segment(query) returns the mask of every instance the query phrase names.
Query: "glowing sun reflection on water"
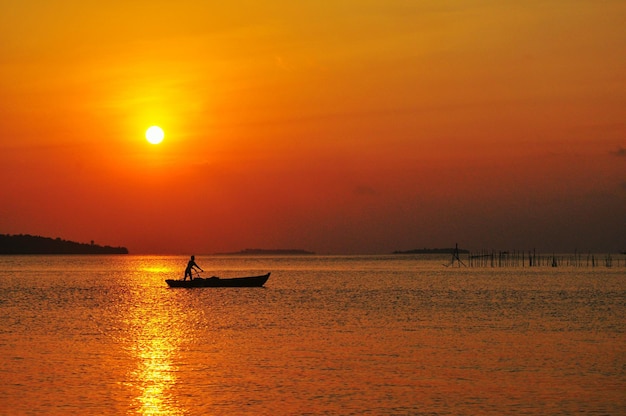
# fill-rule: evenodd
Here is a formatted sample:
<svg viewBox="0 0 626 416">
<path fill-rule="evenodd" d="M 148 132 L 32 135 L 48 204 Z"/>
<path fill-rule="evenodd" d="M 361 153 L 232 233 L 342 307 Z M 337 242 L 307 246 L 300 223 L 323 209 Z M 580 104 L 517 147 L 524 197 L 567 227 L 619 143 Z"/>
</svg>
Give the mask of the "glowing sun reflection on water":
<svg viewBox="0 0 626 416">
<path fill-rule="evenodd" d="M 177 377 L 178 369 L 172 359 L 179 354 L 179 344 L 182 333 L 181 327 L 175 324 L 178 320 L 172 316 L 172 311 L 168 304 L 164 303 L 160 293 L 153 293 L 155 286 L 148 279 L 138 283 L 137 290 L 133 295 L 137 299 L 134 308 L 129 311 L 128 321 L 131 333 L 131 345 L 130 349 L 136 363 L 136 367 L 129 376 L 137 395 L 134 400 L 133 407 L 137 413 L 147 415 L 181 415 L 187 413 L 176 399 L 175 388 L 178 382 Z"/>
<path fill-rule="evenodd" d="M 138 368 L 134 374 L 134 378 L 141 393 L 137 400 L 140 405 L 139 413 L 152 415 L 157 414 L 184 414 L 181 410 L 176 408 L 170 392 L 176 382 L 176 368 L 172 365 L 171 358 L 177 347 L 173 345 L 160 334 L 158 322 L 149 322 L 146 326 L 142 338 L 137 345 Z"/>
</svg>

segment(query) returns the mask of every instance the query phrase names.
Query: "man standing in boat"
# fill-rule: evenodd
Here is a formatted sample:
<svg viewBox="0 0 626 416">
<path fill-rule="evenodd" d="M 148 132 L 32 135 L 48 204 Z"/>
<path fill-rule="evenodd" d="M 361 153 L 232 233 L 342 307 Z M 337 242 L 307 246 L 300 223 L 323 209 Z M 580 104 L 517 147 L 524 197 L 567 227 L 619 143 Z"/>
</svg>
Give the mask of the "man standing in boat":
<svg viewBox="0 0 626 416">
<path fill-rule="evenodd" d="M 193 280 L 192 273 L 193 269 L 196 268 L 200 270 L 200 271 L 204 271 L 201 267 L 196 264 L 194 255 L 192 255 L 189 261 L 185 270 L 185 275 L 183 280 L 186 280 L 187 276 L 189 276 L 190 280 Z"/>
</svg>

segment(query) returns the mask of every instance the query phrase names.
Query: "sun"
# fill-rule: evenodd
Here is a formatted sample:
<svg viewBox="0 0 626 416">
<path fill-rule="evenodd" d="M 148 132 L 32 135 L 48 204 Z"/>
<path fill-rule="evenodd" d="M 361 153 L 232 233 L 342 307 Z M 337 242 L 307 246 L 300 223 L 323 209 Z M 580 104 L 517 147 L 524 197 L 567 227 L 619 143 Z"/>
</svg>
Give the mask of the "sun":
<svg viewBox="0 0 626 416">
<path fill-rule="evenodd" d="M 146 131 L 145 136 L 148 142 L 152 144 L 158 144 L 162 142 L 164 138 L 164 132 L 160 127 L 156 126 L 150 126 Z"/>
</svg>

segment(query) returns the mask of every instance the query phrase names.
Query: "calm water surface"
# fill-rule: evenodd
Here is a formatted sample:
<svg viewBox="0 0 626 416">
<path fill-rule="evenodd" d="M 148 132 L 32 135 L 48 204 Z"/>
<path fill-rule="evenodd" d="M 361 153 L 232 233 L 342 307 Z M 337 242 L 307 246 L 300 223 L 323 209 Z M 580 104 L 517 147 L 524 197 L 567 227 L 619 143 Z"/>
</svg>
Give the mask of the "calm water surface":
<svg viewBox="0 0 626 416">
<path fill-rule="evenodd" d="M 408 256 L 215 257 L 197 256 L 198 263 L 211 274 L 229 277 L 273 272 L 265 288 L 169 289 L 163 279 L 181 277 L 187 258 L 180 256 L 0 256 L 0 415 L 41 414 L 252 415 L 351 414 L 394 415 L 521 414 L 626 414 L 626 268 L 444 268 L 447 258 Z"/>
</svg>

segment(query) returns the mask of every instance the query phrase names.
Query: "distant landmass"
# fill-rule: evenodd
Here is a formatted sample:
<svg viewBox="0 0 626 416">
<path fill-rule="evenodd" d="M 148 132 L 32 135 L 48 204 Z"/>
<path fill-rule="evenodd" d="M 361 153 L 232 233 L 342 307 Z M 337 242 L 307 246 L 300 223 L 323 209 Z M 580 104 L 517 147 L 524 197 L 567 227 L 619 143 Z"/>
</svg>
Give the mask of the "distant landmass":
<svg viewBox="0 0 626 416">
<path fill-rule="evenodd" d="M 455 253 L 456 248 L 425 248 L 421 249 L 416 249 L 405 251 L 394 251 L 393 254 L 451 254 Z M 469 253 L 469 250 L 463 249 L 458 249 L 458 253 L 465 253 L 463 254 Z"/>
<path fill-rule="evenodd" d="M 116 247 L 95 245 L 93 241 L 89 244 L 64 240 L 60 238 L 53 239 L 46 237 L 27 235 L 8 235 L 0 234 L 0 255 L 27 254 L 128 254 L 128 249 L 124 247 Z"/>
<path fill-rule="evenodd" d="M 313 255 L 316 253 L 298 249 L 247 249 L 236 252 L 216 253 L 222 255 Z"/>
</svg>

